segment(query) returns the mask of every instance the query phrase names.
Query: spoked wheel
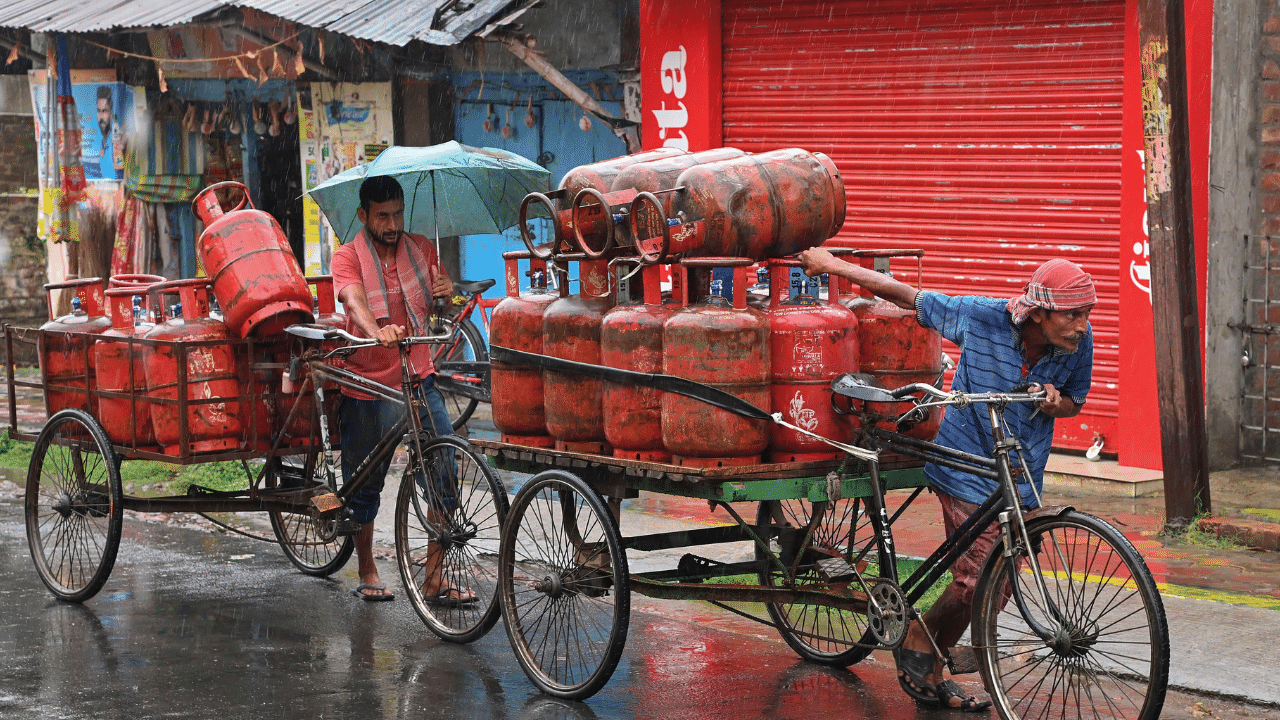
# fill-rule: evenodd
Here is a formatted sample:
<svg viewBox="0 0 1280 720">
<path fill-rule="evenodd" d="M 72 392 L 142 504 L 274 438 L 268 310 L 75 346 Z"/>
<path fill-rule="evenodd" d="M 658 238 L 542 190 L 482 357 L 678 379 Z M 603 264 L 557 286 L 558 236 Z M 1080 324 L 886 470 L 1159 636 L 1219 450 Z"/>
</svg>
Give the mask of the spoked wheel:
<svg viewBox="0 0 1280 720">
<path fill-rule="evenodd" d="M 302 572 L 310 576 L 326 577 L 340 570 L 349 559 L 354 549 L 354 539 L 350 536 L 338 536 L 335 532 L 335 518 L 318 519 L 307 513 L 292 513 L 271 511 L 269 515 L 273 531 L 286 556 Z M 274 460 L 264 479 L 267 489 L 285 490 L 328 484 L 321 452 L 314 452 L 304 460 L 296 456 L 284 456 Z M 341 453 L 336 451 L 332 453 L 334 477 L 341 477 Z"/>
<path fill-rule="evenodd" d="M 436 635 L 451 642 L 466 643 L 480 638 L 490 630 L 498 619 L 498 553 L 502 526 L 509 505 L 505 489 L 494 471 L 461 440 L 452 436 L 430 437 L 423 433 L 421 460 L 410 442 L 411 461 L 401 481 L 396 509 L 395 534 L 399 572 L 416 612 Z"/>
<path fill-rule="evenodd" d="M 824 589 L 843 584 L 861 592 L 862 588 L 853 575 L 856 568 L 868 581 L 881 575 L 879 570 L 893 561 L 874 548 L 863 556 L 862 550 L 874 540 L 874 533 L 860 502 L 855 499 L 814 502 L 800 499 L 760 502 L 756 523 L 763 537 L 768 537 L 771 551 L 784 567 L 770 559 L 758 545 L 756 549 L 761 584 L 768 587 Z M 886 620 L 838 608 L 802 603 L 768 603 L 766 607 L 782 637 L 801 657 L 813 662 L 842 667 L 857 663 L 869 654 L 878 640 L 873 623 Z"/>
<path fill-rule="evenodd" d="M 461 385 L 469 384 L 478 385 L 484 381 L 485 374 L 472 372 L 454 371 L 448 364 L 452 362 L 459 363 L 488 362 L 489 358 L 487 350 L 479 331 L 469 319 L 456 320 L 456 332 L 452 333 L 450 339 L 434 351 L 433 362 L 438 369 L 453 372 L 452 382 Z M 468 396 L 449 392 L 447 383 L 439 383 L 438 386 L 445 401 L 445 406 L 452 420 L 452 428 L 457 431 L 468 421 L 478 406 L 479 400 Z"/>
<path fill-rule="evenodd" d="M 531 680 L 545 693 L 578 701 L 594 694 L 606 684 L 621 657 L 626 638 L 630 609 L 629 576 L 617 524 L 604 500 L 580 478 L 566 471 L 550 470 L 532 477 L 517 494 L 503 533 L 499 561 L 503 617 L 516 657 Z"/>
<path fill-rule="evenodd" d="M 1160 714 L 1167 688 L 1169 655 L 1168 630 L 1162 602 L 1150 572 L 1133 546 L 1113 527 L 1095 517 L 1073 511 L 1059 516 L 1028 520 L 1027 530 L 1047 591 L 1042 595 L 1024 557 L 1015 569 L 996 547 L 976 588 L 972 633 L 984 682 L 999 713 L 1005 719 L 1110 717 L 1140 720 L 1155 720 Z M 1006 601 L 1014 589 L 1009 580 L 1016 584 L 1023 603 Z M 1043 640 L 1033 629 L 1036 624 L 1049 631 L 1052 637 Z"/>
<path fill-rule="evenodd" d="M 79 602 L 92 598 L 104 585 L 115 563 L 122 531 L 123 498 L 117 456 L 101 427 L 93 417 L 80 409 L 64 409 L 50 418 L 36 440 L 27 475 L 24 504 L 27 538 L 34 563 L 41 580 L 59 600 Z"/>
</svg>

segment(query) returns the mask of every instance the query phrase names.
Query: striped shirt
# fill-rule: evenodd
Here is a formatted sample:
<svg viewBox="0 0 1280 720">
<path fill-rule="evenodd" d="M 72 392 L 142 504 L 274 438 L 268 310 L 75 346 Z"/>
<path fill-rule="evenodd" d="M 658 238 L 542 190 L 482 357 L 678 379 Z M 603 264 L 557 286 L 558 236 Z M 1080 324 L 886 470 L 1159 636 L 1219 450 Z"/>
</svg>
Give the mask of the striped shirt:
<svg viewBox="0 0 1280 720">
<path fill-rule="evenodd" d="M 922 326 L 933 329 L 962 349 L 951 390 L 966 392 L 1008 392 L 1024 380 L 1021 327 L 1013 324 L 1005 299 L 970 296 L 952 297 L 934 292 L 921 291 L 916 298 L 917 319 Z M 1050 384 L 1078 404 L 1084 404 L 1091 382 L 1093 351 L 1091 327 L 1075 352 L 1070 354 L 1052 346 L 1029 371 L 1027 377 L 1034 384 Z M 1040 490 L 1054 432 L 1054 419 L 1040 413 L 1031 418 L 1035 406 L 1031 403 L 1011 403 L 1003 415 L 1011 433 L 1020 441 L 1036 490 Z M 986 405 L 977 404 L 964 408 L 948 406 L 936 443 L 983 457 L 994 457 L 992 434 Z M 929 463 L 924 470 L 931 483 L 951 496 L 979 505 L 998 487 L 996 481 Z M 1030 488 L 1024 484 L 1019 487 L 1024 504 L 1033 507 L 1037 505 Z"/>
</svg>

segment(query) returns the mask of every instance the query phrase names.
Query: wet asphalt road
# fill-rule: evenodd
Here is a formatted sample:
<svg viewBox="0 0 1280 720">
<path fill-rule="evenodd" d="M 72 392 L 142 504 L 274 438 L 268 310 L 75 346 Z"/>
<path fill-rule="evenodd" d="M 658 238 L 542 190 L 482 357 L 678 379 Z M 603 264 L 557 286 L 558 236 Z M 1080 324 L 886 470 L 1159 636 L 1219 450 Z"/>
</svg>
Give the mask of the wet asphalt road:
<svg viewBox="0 0 1280 720">
<path fill-rule="evenodd" d="M 433 718 L 467 720 L 489 718 L 691 718 L 704 719 L 949 718 L 952 714 L 918 708 L 899 692 L 886 656 L 879 654 L 845 672 L 802 662 L 768 629 L 701 604 L 651 601 L 635 596 L 626 652 L 608 687 L 585 703 L 564 702 L 539 694 L 517 666 L 501 624 L 479 642 L 465 647 L 441 642 L 427 631 L 403 597 L 392 603 L 361 603 L 346 592 L 355 584 L 354 561 L 330 580 L 308 577 L 296 572 L 276 546 L 227 534 L 143 521 L 127 513 L 119 560 L 102 593 L 83 605 L 56 602 L 39 581 L 29 559 L 19 500 L 0 500 L 0 717 L 83 718 Z M 1280 718 L 1280 710 L 1171 692 L 1163 718 Z M 401 589 L 391 561 L 381 563 L 391 589 Z"/>
</svg>

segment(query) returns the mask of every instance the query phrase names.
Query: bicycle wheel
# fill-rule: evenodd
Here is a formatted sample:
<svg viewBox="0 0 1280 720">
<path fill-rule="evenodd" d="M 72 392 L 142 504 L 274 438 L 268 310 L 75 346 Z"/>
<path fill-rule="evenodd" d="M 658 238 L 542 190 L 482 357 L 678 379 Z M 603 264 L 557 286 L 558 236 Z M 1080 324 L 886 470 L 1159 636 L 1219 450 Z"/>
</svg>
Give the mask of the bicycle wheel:
<svg viewBox="0 0 1280 720">
<path fill-rule="evenodd" d="M 466 644 L 480 638 L 492 628 L 499 616 L 497 559 L 502 525 L 508 509 L 507 493 L 496 473 L 460 439 L 452 436 L 430 437 L 423 433 L 422 458 L 411 461 L 400 483 L 395 520 L 397 559 L 401 578 L 416 611 L 431 631 L 444 640 Z M 436 588 L 457 588 L 455 593 L 423 593 L 426 583 Z M 476 596 L 473 602 L 458 602 L 459 595 L 468 591 Z"/>
<path fill-rule="evenodd" d="M 771 551 L 787 568 L 781 568 L 757 545 L 756 550 L 760 583 L 768 587 L 799 588 L 829 587 L 833 583 L 852 581 L 855 566 L 868 580 L 880 576 L 880 569 L 892 561 L 878 545 L 860 558 L 863 549 L 874 543 L 875 535 L 859 499 L 813 502 L 801 499 L 760 502 L 756 526 L 763 537 L 768 537 Z M 873 648 L 854 645 L 859 642 L 873 647 L 876 643 L 867 615 L 837 608 L 803 603 L 767 603 L 766 607 L 783 639 L 803 659 L 827 665 L 843 667 L 857 663 L 869 655 Z M 807 546 L 804 540 L 811 523 L 814 530 Z M 792 575 L 790 568 L 799 553 L 801 559 Z"/>
<path fill-rule="evenodd" d="M 445 363 L 454 362 L 488 362 L 489 358 L 486 346 L 479 331 L 470 320 L 465 318 L 454 322 L 455 332 L 451 334 L 451 339 L 434 351 L 433 362 L 438 370 L 449 368 Z M 448 383 L 441 383 L 438 385 L 452 420 L 452 428 L 457 431 L 469 420 L 479 403 L 478 399 L 447 391 Z M 478 385 L 484 381 L 484 374 L 457 372 L 452 381 L 461 385 Z"/>
<path fill-rule="evenodd" d="M 114 566 L 122 532 L 123 496 L 117 456 L 101 427 L 93 417 L 80 409 L 66 409 L 57 413 L 45 424 L 35 443 L 27 475 L 24 502 L 26 533 L 33 562 L 42 582 L 61 601 L 82 602 L 96 595 L 104 585 Z"/>
<path fill-rule="evenodd" d="M 1113 527 L 1096 517 L 1073 511 L 1059 516 L 1036 518 L 1027 523 L 1027 532 L 1048 591 L 1042 596 L 1024 558 L 1016 569 L 996 546 L 976 587 L 972 632 L 984 682 L 999 713 L 1004 719 L 1110 717 L 1138 720 L 1155 720 L 1160 714 L 1167 688 L 1169 657 L 1168 630 L 1162 602 L 1148 568 L 1133 546 Z M 1006 602 L 1014 588 L 1009 582 L 1016 583 L 1028 616 L 1020 613 L 1017 602 Z M 1032 629 L 1032 622 L 1050 630 L 1055 635 L 1046 643 Z"/>
<path fill-rule="evenodd" d="M 296 568 L 305 574 L 318 577 L 327 577 L 344 567 L 354 550 L 354 538 L 350 536 L 338 536 L 335 532 L 335 518 L 318 519 L 307 513 L 295 513 L 272 511 L 268 514 L 275 536 L 286 556 Z M 265 486 L 269 489 L 282 489 L 327 486 L 327 482 L 320 452 L 315 452 L 299 464 L 299 458 L 288 456 L 278 458 L 264 476 Z M 341 477 L 341 453 L 335 450 L 332 454 L 335 477 Z"/>
<path fill-rule="evenodd" d="M 629 576 L 617 524 L 603 499 L 588 485 L 572 473 L 552 469 L 531 477 L 515 497 L 502 538 L 499 560 L 503 618 L 518 661 L 532 682 L 546 694 L 579 701 L 596 693 L 607 683 L 621 656 L 625 644 L 630 610 Z"/>
</svg>

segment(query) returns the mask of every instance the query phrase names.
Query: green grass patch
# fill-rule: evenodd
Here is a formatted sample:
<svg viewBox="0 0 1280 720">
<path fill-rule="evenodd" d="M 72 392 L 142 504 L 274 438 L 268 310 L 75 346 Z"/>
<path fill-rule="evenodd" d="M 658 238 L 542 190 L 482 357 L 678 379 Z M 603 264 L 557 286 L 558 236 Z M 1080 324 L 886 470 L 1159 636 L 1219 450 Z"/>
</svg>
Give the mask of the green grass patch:
<svg viewBox="0 0 1280 720">
<path fill-rule="evenodd" d="M 160 461 L 140 460 L 129 460 L 121 463 L 120 469 L 123 494 L 144 497 L 185 494 L 189 486 L 196 485 L 215 491 L 241 490 L 248 487 L 250 479 L 239 461 L 196 463 L 184 466 Z M 0 432 L 0 468 L 18 471 L 24 476 L 30 464 L 34 443 L 14 440 Z"/>
<path fill-rule="evenodd" d="M 952 577 L 950 572 L 946 572 L 920 599 L 916 604 L 921 613 L 927 611 L 951 582 Z M 759 584 L 759 577 L 754 574 L 742 574 L 709 579 L 704 582 L 708 583 L 754 585 Z M 896 560 L 900 580 L 905 580 L 923 564 L 923 560 L 906 557 L 900 557 Z M 872 562 L 863 573 L 864 578 L 869 580 L 879 576 L 878 566 Z"/>
</svg>

